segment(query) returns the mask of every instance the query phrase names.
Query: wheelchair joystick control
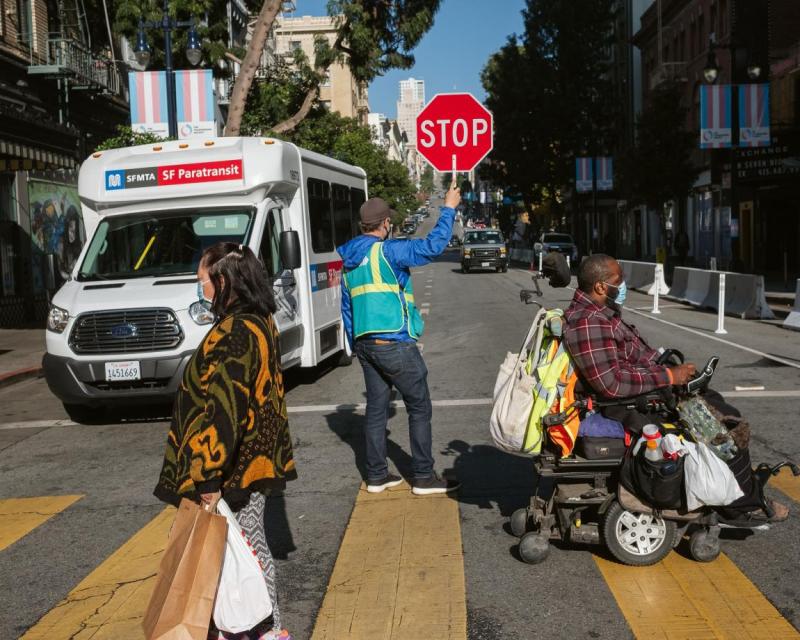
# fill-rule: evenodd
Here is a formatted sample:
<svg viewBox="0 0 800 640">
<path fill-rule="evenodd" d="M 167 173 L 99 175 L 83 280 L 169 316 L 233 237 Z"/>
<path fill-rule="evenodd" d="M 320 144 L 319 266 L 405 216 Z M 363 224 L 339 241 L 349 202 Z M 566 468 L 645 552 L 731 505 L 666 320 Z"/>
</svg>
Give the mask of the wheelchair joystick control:
<svg viewBox="0 0 800 640">
<path fill-rule="evenodd" d="M 719 356 L 712 356 L 700 372 L 691 380 L 687 383 L 686 387 L 689 394 L 695 394 L 706 390 L 719 362 Z"/>
</svg>

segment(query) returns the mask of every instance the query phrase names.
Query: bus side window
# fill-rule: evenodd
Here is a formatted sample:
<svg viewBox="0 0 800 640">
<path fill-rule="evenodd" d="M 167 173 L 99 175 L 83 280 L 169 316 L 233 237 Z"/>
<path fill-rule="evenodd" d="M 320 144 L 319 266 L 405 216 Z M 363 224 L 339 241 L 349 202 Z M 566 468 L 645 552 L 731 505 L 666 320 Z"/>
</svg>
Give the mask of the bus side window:
<svg viewBox="0 0 800 640">
<path fill-rule="evenodd" d="M 360 235 L 361 232 L 360 227 L 360 208 L 366 199 L 365 193 L 362 189 L 350 188 L 350 194 L 351 216 L 353 231 L 353 237 Z"/>
<path fill-rule="evenodd" d="M 280 260 L 279 244 L 280 240 L 281 224 L 281 208 L 273 208 L 268 213 L 259 249 L 259 257 L 266 269 L 269 276 L 274 277 L 278 276 L 283 270 Z"/>
<path fill-rule="evenodd" d="M 308 177 L 307 184 L 312 248 L 315 253 L 328 253 L 334 251 L 333 221 L 330 183 L 325 181 Z"/>
<path fill-rule="evenodd" d="M 353 232 L 352 218 L 350 196 L 350 190 L 345 186 L 333 183 L 333 205 L 334 231 L 335 245 L 339 246 L 347 242 L 354 237 Z"/>
</svg>

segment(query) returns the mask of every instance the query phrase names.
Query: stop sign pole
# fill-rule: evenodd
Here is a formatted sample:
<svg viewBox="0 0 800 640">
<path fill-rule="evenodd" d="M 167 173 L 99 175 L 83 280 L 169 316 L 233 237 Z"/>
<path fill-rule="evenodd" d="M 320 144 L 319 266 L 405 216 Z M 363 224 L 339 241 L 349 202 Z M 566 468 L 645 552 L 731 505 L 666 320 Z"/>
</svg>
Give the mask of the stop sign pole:
<svg viewBox="0 0 800 640">
<path fill-rule="evenodd" d="M 454 176 L 458 171 L 469 172 L 493 149 L 493 123 L 492 114 L 473 95 L 466 93 L 444 93 L 435 95 L 419 114 L 416 121 L 417 149 L 427 162 L 440 172 L 446 172 L 452 168 Z"/>
</svg>

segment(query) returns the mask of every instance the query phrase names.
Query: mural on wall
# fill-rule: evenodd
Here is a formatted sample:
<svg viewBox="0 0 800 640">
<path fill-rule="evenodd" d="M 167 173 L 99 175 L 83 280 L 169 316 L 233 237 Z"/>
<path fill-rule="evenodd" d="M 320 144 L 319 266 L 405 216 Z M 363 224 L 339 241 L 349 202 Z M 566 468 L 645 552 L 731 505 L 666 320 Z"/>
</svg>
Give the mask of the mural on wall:
<svg viewBox="0 0 800 640">
<path fill-rule="evenodd" d="M 34 269 L 34 287 L 38 290 L 45 288 L 45 272 L 42 267 L 44 255 L 52 254 L 56 256 L 57 271 L 56 275 L 57 287 L 67 279 L 77 260 L 85 240 L 85 233 L 77 187 L 70 185 L 33 180 L 27 182 L 31 222 L 31 234 L 34 266 L 41 266 Z"/>
</svg>

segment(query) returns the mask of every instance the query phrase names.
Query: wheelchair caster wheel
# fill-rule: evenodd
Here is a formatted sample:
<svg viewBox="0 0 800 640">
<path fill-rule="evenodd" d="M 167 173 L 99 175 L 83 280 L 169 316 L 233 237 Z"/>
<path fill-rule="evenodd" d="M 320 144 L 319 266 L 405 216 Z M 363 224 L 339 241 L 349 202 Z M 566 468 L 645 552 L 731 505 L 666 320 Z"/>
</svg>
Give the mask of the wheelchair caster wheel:
<svg viewBox="0 0 800 640">
<path fill-rule="evenodd" d="M 515 537 L 522 537 L 527 531 L 527 526 L 529 518 L 528 513 L 526 508 L 521 508 L 514 511 L 511 516 L 509 522 L 511 531 Z"/>
<path fill-rule="evenodd" d="M 531 564 L 538 564 L 545 560 L 549 553 L 550 545 L 547 535 L 540 532 L 528 532 L 521 537 L 518 549 L 521 559 L 525 562 Z"/>
<path fill-rule="evenodd" d="M 676 533 L 676 523 L 656 515 L 628 511 L 621 506 L 619 502 L 613 501 L 606 514 L 602 528 L 602 539 L 610 553 L 621 563 L 633 566 L 648 566 L 658 562 L 668 555 L 674 544 Z"/>
<path fill-rule="evenodd" d="M 690 555 L 695 561 L 702 562 L 711 562 L 719 556 L 721 551 L 720 547 L 719 538 L 703 528 L 692 533 L 690 537 L 689 546 Z"/>
</svg>

